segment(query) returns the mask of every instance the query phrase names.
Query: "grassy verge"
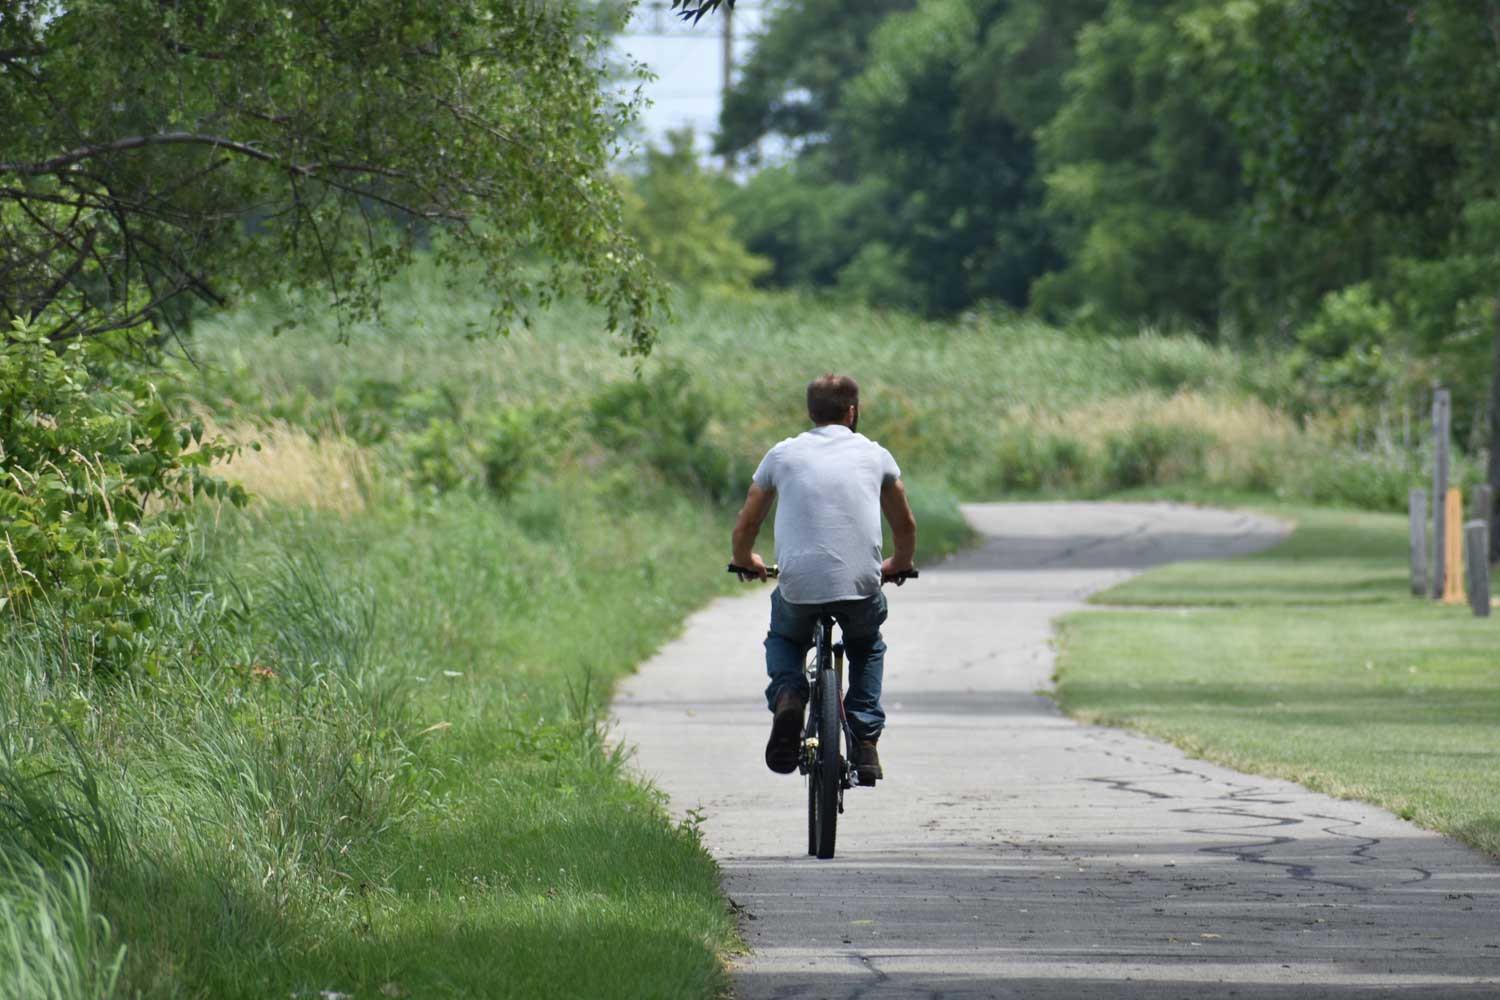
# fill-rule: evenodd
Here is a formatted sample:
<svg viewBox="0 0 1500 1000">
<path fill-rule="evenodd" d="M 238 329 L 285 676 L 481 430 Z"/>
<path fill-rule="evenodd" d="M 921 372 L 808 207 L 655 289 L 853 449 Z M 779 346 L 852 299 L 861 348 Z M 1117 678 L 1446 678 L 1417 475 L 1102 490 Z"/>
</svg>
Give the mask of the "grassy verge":
<svg viewBox="0 0 1500 1000">
<path fill-rule="evenodd" d="M 597 729 L 613 679 L 651 651 L 716 585 L 721 546 L 712 514 L 692 499 L 644 482 L 580 480 L 537 485 L 502 504 L 452 495 L 411 510 L 375 509 L 356 519 L 275 509 L 220 525 L 192 583 L 184 580 L 172 637 L 151 678 L 83 679 L 64 670 L 44 630 L 10 633 L 0 677 L 0 791 L 8 808 L 0 848 L 8 859 L 34 858 L 50 870 L 80 852 L 94 877 L 40 887 L 23 873 L 0 887 L 0 919 L 47 905 L 72 919 L 91 953 L 28 925 L 15 967 L 0 968 L 0 993 L 12 996 L 12 969 L 60 968 L 85 982 L 56 996 L 108 995 L 84 987 L 108 973 L 125 945 L 116 992 L 152 996 L 713 996 L 725 986 L 719 955 L 736 940 L 712 864 L 690 829 L 669 824 L 652 792 L 631 781 Z"/>
<path fill-rule="evenodd" d="M 1292 538 L 1273 550 L 1239 560 L 1179 564 L 1154 570 L 1098 596 L 1101 603 L 1179 606 L 1156 613 L 1095 611 L 1075 615 L 1066 620 L 1056 680 L 1057 698 L 1067 713 L 1089 721 L 1134 728 L 1236 769 L 1288 778 L 1329 794 L 1374 802 L 1416 822 L 1500 855 L 1500 735 L 1493 723 L 1500 711 L 1500 676 L 1494 671 L 1495 619 L 1474 619 L 1466 607 L 1439 606 L 1407 595 L 1405 521 L 1392 515 L 1278 508 L 1298 524 Z"/>
<path fill-rule="evenodd" d="M 1230 561 L 1184 562 L 1160 567 L 1092 597 L 1094 602 L 1150 606 L 1287 606 L 1409 602 L 1406 520 L 1388 514 L 1280 506 L 1267 510 L 1273 516 L 1295 524 L 1295 531 L 1282 543 L 1266 551 Z"/>
</svg>

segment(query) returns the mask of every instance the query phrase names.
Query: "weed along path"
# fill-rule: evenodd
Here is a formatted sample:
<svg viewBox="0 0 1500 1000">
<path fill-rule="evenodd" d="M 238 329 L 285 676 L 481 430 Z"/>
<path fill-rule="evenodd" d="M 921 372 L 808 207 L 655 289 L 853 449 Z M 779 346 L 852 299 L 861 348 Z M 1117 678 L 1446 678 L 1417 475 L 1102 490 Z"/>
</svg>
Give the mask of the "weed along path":
<svg viewBox="0 0 1500 1000">
<path fill-rule="evenodd" d="M 616 704 L 620 737 L 636 746 L 636 766 L 669 794 L 676 814 L 699 816 L 706 842 L 720 862 L 752 951 L 735 964 L 736 990 L 742 997 L 1277 998 L 1500 995 L 1500 864 L 1373 807 L 1323 797 L 1289 783 L 1230 772 L 1138 735 L 1072 723 L 1036 692 L 1050 684 L 1052 620 L 1081 606 L 1086 595 L 1155 563 L 1253 552 L 1280 539 L 1283 527 L 1255 517 L 1169 505 L 1023 504 L 967 507 L 985 542 L 891 595 L 885 702 L 890 719 L 880 747 L 889 778 L 876 788 L 849 791 L 835 860 L 807 858 L 803 781 L 768 773 L 760 758 L 769 718 L 760 696 L 768 592 L 718 601 L 691 619 L 683 635 L 621 686 Z"/>
</svg>

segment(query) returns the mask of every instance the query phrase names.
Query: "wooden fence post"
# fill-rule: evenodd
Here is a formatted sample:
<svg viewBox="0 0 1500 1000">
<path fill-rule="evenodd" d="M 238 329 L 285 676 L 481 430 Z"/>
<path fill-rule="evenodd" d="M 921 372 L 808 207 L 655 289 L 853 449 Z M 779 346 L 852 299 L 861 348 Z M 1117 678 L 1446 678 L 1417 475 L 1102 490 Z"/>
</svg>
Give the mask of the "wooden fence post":
<svg viewBox="0 0 1500 1000">
<path fill-rule="evenodd" d="M 1490 486 L 1481 484 L 1473 488 L 1470 519 L 1489 522 L 1493 501 L 1493 494 Z"/>
<path fill-rule="evenodd" d="M 1446 508 L 1445 499 L 1448 489 L 1451 406 L 1449 390 L 1438 388 L 1434 394 L 1432 417 L 1434 444 L 1433 489 L 1433 554 L 1430 587 L 1431 596 L 1435 599 L 1443 598 L 1446 581 L 1445 522 Z"/>
<path fill-rule="evenodd" d="M 1465 525 L 1468 573 L 1468 592 L 1469 602 L 1475 616 L 1486 617 L 1490 614 L 1490 595 L 1488 549 L 1488 520 L 1472 520 Z"/>
<path fill-rule="evenodd" d="M 1412 489 L 1409 494 L 1409 540 L 1411 593 L 1417 596 L 1426 596 L 1427 551 L 1427 540 L 1426 536 L 1427 522 L 1426 495 L 1422 489 Z"/>
</svg>

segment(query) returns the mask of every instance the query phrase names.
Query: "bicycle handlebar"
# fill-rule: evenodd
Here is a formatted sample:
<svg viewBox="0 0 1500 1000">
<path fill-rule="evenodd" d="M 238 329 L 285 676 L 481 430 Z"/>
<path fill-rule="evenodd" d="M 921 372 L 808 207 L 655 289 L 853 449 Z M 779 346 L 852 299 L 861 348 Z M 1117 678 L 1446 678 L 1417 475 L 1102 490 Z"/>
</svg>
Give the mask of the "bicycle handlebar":
<svg viewBox="0 0 1500 1000">
<path fill-rule="evenodd" d="M 919 571 L 913 568 L 882 579 L 882 583 L 891 582 L 899 586 L 903 585 L 906 580 L 919 578 Z M 759 574 L 753 569 L 730 563 L 725 571 L 737 574 L 741 580 L 759 579 Z M 765 568 L 768 578 L 777 578 L 779 574 L 779 566 L 772 565 Z"/>
<path fill-rule="evenodd" d="M 759 579 L 759 574 L 756 570 L 731 563 L 727 567 L 727 572 L 735 573 L 743 580 Z M 779 577 L 779 569 L 777 565 L 766 566 L 767 577 L 774 578 Z"/>
</svg>

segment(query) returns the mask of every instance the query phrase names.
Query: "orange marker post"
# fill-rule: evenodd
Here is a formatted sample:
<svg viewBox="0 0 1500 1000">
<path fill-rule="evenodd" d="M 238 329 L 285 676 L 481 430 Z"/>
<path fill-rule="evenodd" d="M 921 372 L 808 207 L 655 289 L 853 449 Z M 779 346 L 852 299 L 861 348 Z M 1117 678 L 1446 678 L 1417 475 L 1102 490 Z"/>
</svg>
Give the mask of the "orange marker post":
<svg viewBox="0 0 1500 1000">
<path fill-rule="evenodd" d="M 1442 602 L 1446 604 L 1463 604 L 1467 602 L 1464 584 L 1462 510 L 1462 497 L 1459 488 L 1449 488 L 1445 500 L 1444 546 L 1445 558 L 1445 575 Z"/>
</svg>

